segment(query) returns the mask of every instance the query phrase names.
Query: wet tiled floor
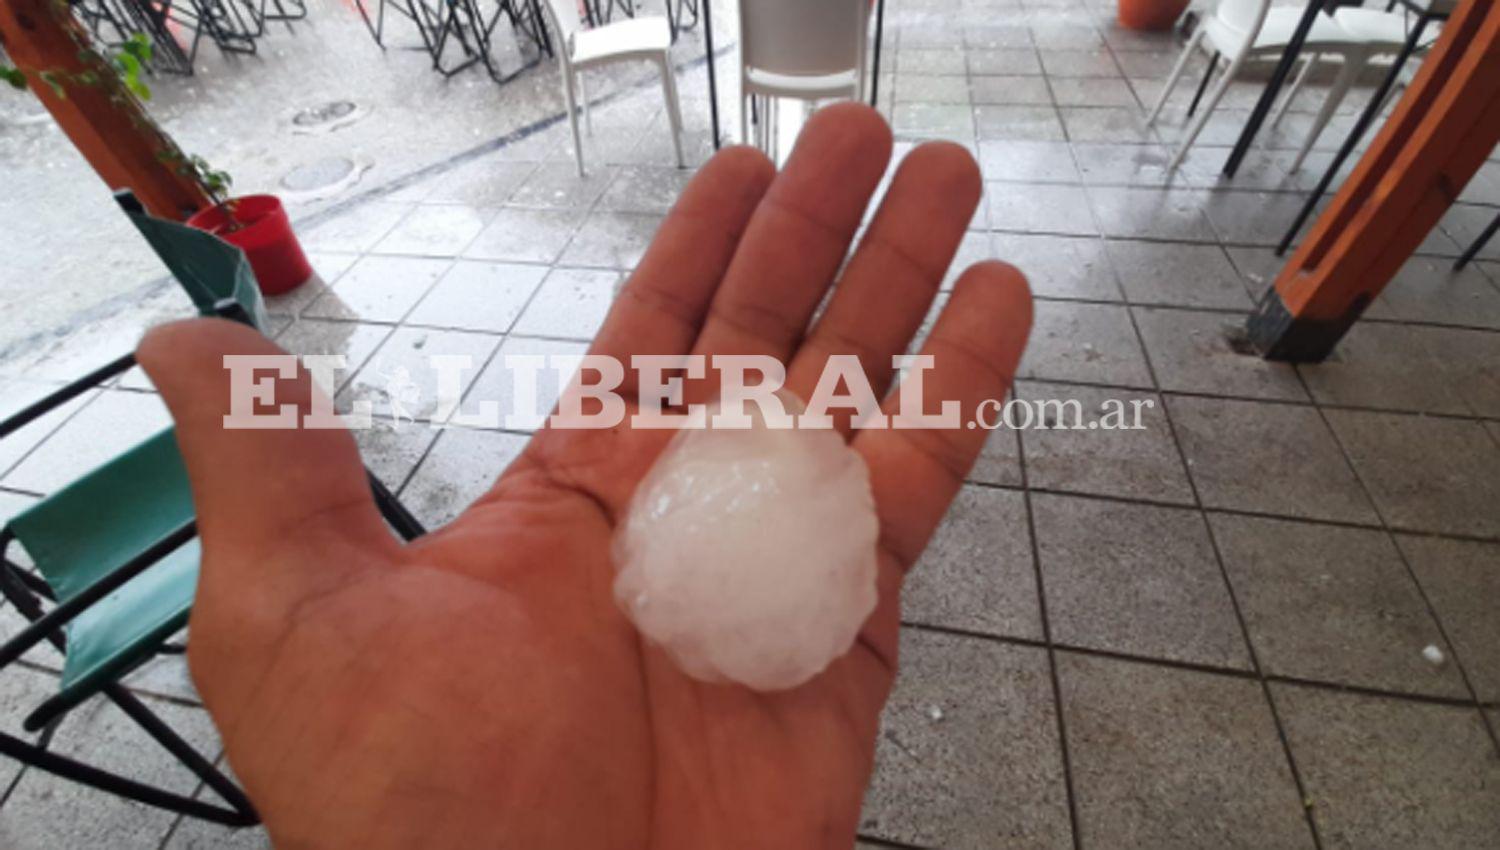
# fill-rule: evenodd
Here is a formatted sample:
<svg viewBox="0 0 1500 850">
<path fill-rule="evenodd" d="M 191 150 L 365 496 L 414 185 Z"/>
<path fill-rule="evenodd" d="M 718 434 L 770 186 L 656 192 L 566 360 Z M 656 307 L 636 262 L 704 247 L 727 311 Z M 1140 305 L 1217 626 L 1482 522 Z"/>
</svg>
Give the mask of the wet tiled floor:
<svg viewBox="0 0 1500 850">
<path fill-rule="evenodd" d="M 1305 95 L 1233 182 L 1217 172 L 1259 89 L 1236 84 L 1182 170 L 1164 171 L 1192 87 L 1185 82 L 1157 128 L 1141 120 L 1177 53 L 1172 38 L 1119 30 L 1105 0 L 891 0 L 881 98 L 901 143 L 945 137 L 971 146 L 983 166 L 988 196 L 962 248 L 967 260 L 999 255 L 1027 271 L 1038 299 L 1035 331 L 1014 393 L 1022 399 L 1076 399 L 1089 410 L 1110 398 L 1151 401 L 1142 431 L 996 433 L 914 575 L 905 598 L 901 676 L 887 712 L 860 832 L 870 847 L 1477 847 L 1500 846 L 1500 262 L 1450 273 L 1451 258 L 1500 207 L 1500 165 L 1491 162 L 1327 364 L 1291 367 L 1239 355 L 1226 339 L 1279 268 L 1270 248 L 1369 92 L 1357 89 L 1302 172 L 1286 171 L 1318 99 Z M 345 395 L 378 390 L 394 368 L 431 353 L 469 353 L 488 365 L 465 376 L 471 398 L 509 398 L 500 355 L 581 352 L 686 176 L 674 168 L 658 93 L 643 88 L 598 107 L 589 179 L 576 178 L 564 124 L 323 220 L 303 233 L 322 280 L 271 304 L 277 340 L 294 352 L 348 354 Z M 0 847 L 262 847 L 260 832 L 229 833 L 108 799 L 0 761 Z M 0 511 L 12 512 L 166 420 L 140 380 L 88 396 L 0 448 Z M 397 428 L 381 419 L 359 438 L 370 466 L 429 524 L 450 521 L 518 452 L 523 430 Z M 56 743 L 180 784 L 153 748 L 100 705 L 70 717 Z M 213 735 L 178 661 L 159 661 L 132 681 L 214 753 Z M 10 363 L 4 399 L 11 408 L 81 370 L 76 358 Z M 0 678 L 0 705 L 9 724 L 50 689 L 55 657 Z M 120 350 L 137 327 L 183 309 L 164 294 L 77 343 Z"/>
</svg>

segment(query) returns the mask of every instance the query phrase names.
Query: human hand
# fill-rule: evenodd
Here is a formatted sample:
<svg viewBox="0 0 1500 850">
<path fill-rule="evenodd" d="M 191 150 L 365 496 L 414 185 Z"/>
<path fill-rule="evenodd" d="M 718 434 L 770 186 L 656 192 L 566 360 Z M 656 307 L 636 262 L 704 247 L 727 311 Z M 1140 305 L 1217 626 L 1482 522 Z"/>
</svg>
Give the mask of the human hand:
<svg viewBox="0 0 1500 850">
<path fill-rule="evenodd" d="M 280 848 L 849 848 L 857 824 L 882 707 L 895 674 L 900 587 L 982 446 L 986 430 L 871 430 L 849 435 L 869 468 L 880 521 L 878 605 L 850 651 L 802 687 L 773 694 L 691 680 L 637 633 L 612 600 L 611 537 L 638 482 L 672 435 L 662 430 L 541 430 L 490 490 L 456 521 L 407 546 L 395 541 L 374 508 L 354 440 L 344 430 L 224 430 L 229 391 L 222 355 L 280 352 L 249 328 L 217 320 L 195 320 L 156 328 L 141 344 L 138 356 L 169 404 L 191 477 L 204 552 L 188 654 L 193 678 L 225 741 L 228 758 Z M 963 148 L 928 144 L 907 155 L 821 319 L 807 326 L 836 274 L 891 154 L 890 132 L 872 109 L 846 103 L 815 114 L 780 176 L 760 153 L 738 147 L 718 154 L 692 180 L 619 297 L 590 351 L 596 354 L 770 354 L 787 363 L 789 389 L 806 399 L 830 354 L 857 353 L 877 394 L 892 383 L 891 355 L 904 352 L 925 315 L 980 196 L 980 173 Z M 1030 295 L 1015 269 L 987 262 L 965 272 L 924 347 L 937 358 L 923 395 L 959 401 L 966 422 L 981 401 L 1004 397 L 1030 326 Z M 277 383 L 277 403 L 308 408 L 316 390 L 305 372 Z"/>
</svg>

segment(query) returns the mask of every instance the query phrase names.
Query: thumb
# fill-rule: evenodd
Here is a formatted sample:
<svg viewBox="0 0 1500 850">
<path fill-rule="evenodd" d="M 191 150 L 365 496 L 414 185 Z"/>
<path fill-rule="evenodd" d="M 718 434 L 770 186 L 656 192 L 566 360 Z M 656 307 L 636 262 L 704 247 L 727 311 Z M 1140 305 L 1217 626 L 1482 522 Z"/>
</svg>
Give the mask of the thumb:
<svg viewBox="0 0 1500 850">
<path fill-rule="evenodd" d="M 225 362 L 228 355 L 289 355 L 252 328 L 220 319 L 196 319 L 159 326 L 144 336 L 136 356 L 163 396 L 176 425 L 177 441 L 189 474 L 206 563 L 246 565 L 259 575 L 240 577 L 248 581 L 267 579 L 266 570 L 300 569 L 299 559 L 284 557 L 287 549 L 321 549 L 327 557 L 351 542 L 370 547 L 396 546 L 376 510 L 357 446 L 346 428 L 314 429 L 300 427 L 316 397 L 324 410 L 331 409 L 327 398 L 299 363 L 292 377 L 282 377 L 273 369 L 256 370 L 254 380 L 272 386 L 273 401 L 231 407 L 231 393 L 237 389 Z M 227 428 L 224 417 L 232 410 L 252 410 L 258 415 L 272 415 L 286 406 L 296 409 L 295 426 L 264 429 Z M 355 569 L 365 561 L 360 558 L 324 557 L 325 570 Z M 276 576 L 277 584 L 294 577 Z"/>
</svg>

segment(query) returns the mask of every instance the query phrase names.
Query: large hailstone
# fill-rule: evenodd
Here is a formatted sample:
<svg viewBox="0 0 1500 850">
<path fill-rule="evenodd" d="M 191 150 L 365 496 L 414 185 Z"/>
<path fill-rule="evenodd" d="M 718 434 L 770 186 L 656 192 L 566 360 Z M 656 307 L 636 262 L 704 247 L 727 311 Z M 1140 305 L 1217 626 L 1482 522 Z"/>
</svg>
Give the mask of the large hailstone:
<svg viewBox="0 0 1500 850">
<path fill-rule="evenodd" d="M 686 674 L 703 681 L 740 683 L 758 690 L 786 689 L 808 681 L 849 649 L 876 602 L 876 546 L 878 524 L 866 466 L 835 430 L 768 427 L 754 405 L 747 405 L 754 427 L 738 430 L 703 428 L 716 407 L 701 412 L 672 440 L 638 488 L 615 539 L 615 598 L 645 637 L 664 648 Z M 780 396 L 789 413 L 802 412 L 795 397 Z"/>
</svg>

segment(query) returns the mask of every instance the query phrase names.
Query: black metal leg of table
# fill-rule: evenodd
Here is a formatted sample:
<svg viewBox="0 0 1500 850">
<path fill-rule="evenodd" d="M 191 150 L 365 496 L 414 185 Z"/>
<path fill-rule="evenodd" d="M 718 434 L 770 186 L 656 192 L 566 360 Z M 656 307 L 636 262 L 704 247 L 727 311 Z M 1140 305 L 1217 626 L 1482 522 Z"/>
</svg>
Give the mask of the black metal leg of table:
<svg viewBox="0 0 1500 850">
<path fill-rule="evenodd" d="M 878 108 L 878 90 L 880 75 L 881 52 L 883 37 L 883 25 L 885 0 L 877 0 L 876 7 L 876 19 L 875 40 L 873 54 L 870 103 L 872 107 Z"/>
<path fill-rule="evenodd" d="M 1455 271 L 1460 270 L 1469 263 L 1500 229 L 1500 215 L 1497 215 L 1473 243 L 1467 248 L 1463 254 L 1455 263 L 1453 267 Z"/>
<path fill-rule="evenodd" d="M 1233 176 L 1250 147 L 1258 130 L 1268 115 L 1282 86 L 1289 75 L 1316 20 L 1325 5 L 1334 0 L 1313 0 L 1306 7 L 1274 71 L 1246 123 L 1223 169 L 1223 174 L 1227 177 Z"/>
<path fill-rule="evenodd" d="M 1193 116 L 1212 77 L 1220 57 L 1219 51 L 1215 51 L 1211 57 L 1209 64 L 1200 83 L 1187 112 L 1188 118 Z"/>
<path fill-rule="evenodd" d="M 1391 89 L 1397 82 L 1402 68 L 1419 43 L 1422 33 L 1431 18 L 1424 14 L 1418 20 L 1382 82 L 1373 95 L 1338 151 L 1321 176 L 1314 191 L 1310 194 L 1276 249 L 1277 256 L 1284 254 L 1331 184 L 1337 173 L 1376 118 Z"/>
<path fill-rule="evenodd" d="M 718 150 L 721 144 L 716 81 L 715 56 L 711 10 L 712 0 L 703 0 L 703 12 L 709 94 L 709 102 L 711 118 L 711 129 L 714 149 Z"/>
</svg>

